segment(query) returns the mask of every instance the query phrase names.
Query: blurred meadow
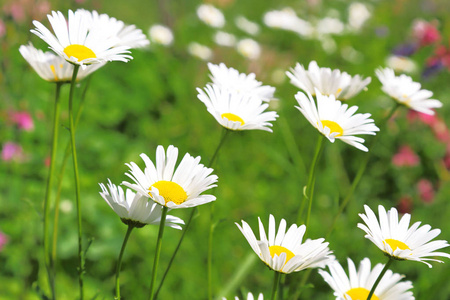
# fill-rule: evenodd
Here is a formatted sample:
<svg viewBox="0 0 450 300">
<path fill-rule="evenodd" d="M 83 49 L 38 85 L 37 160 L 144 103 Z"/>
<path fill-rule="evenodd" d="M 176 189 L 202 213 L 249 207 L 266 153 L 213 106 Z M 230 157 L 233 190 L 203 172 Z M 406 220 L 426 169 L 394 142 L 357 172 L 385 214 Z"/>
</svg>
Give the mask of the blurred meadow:
<svg viewBox="0 0 450 300">
<path fill-rule="evenodd" d="M 56 9 L 67 15 L 68 9 L 96 10 L 138 27 L 147 35 L 151 25 L 161 24 L 173 30 L 173 44 L 163 45 L 152 39 L 148 48 L 132 50 L 133 60 L 127 63 L 110 62 L 80 83 L 75 91 L 75 107 L 86 89 L 85 102 L 76 134 L 81 188 L 84 239 L 87 246 L 85 284 L 86 299 L 113 299 L 115 264 L 127 228 L 101 197 L 99 185 L 108 179 L 117 184 L 127 179 L 125 163 L 133 161 L 142 167 L 141 152 L 154 159 L 157 145 L 178 147 L 181 155 L 201 156 L 206 167 L 220 140 L 223 130 L 198 99 L 196 88 L 203 88 L 210 80 L 207 62 L 223 63 L 244 73 L 256 73 L 256 79 L 277 88 L 269 109 L 277 111 L 279 117 L 273 124 L 273 133 L 262 131 L 231 132 L 213 167 L 218 178 L 218 187 L 212 190 L 217 199 L 214 204 L 215 226 L 213 248 L 213 295 L 219 299 L 261 293 L 269 297 L 272 285 L 272 275 L 254 253 L 234 223 L 244 220 L 256 231 L 259 216 L 266 226 L 270 214 L 296 224 L 298 209 L 319 134 L 295 107 L 298 88 L 290 84 L 285 73 L 298 62 L 306 67 L 313 59 L 321 66 L 373 78 L 367 89 L 348 101 L 348 105 L 357 105 L 359 113 L 371 113 L 376 125 L 386 116 L 395 102 L 383 92 L 374 72 L 376 68 L 389 66 L 400 73 L 405 72 L 444 104 L 430 120 L 404 107 L 400 107 L 381 131 L 372 147 L 373 136 L 364 136 L 371 155 L 368 167 L 347 208 L 339 218 L 331 235 L 326 239 L 334 255 L 343 263 L 348 256 L 357 261 L 369 256 L 373 264 L 386 262 L 382 252 L 364 237 L 364 232 L 356 227 L 365 203 L 375 210 L 378 204 L 412 214 L 412 220 L 443 230 L 437 239 L 450 241 L 450 132 L 448 128 L 450 112 L 450 7 L 446 0 L 381 0 L 359 1 L 366 9 L 367 18 L 361 22 L 364 11 L 351 13 L 351 1 L 257 1 L 217 0 L 208 2 L 223 12 L 226 22 L 220 30 L 205 24 L 195 13 L 201 1 L 80 0 L 76 1 L 2 0 L 0 27 L 0 142 L 2 150 L 0 165 L 0 299 L 42 299 L 41 293 L 49 294 L 43 261 L 42 236 L 43 203 L 49 158 L 55 85 L 39 78 L 18 51 L 19 46 L 32 42 L 36 48 L 48 51 L 47 45 L 30 32 L 32 19 L 48 25 L 46 14 Z M 325 140 L 324 154 L 318 164 L 314 201 L 307 235 L 312 238 L 325 237 L 366 153 L 339 141 L 332 143 Z M 200 206 L 159 295 L 159 299 L 207 299 L 206 272 L 210 204 Z M 62 180 L 56 283 L 58 299 L 77 299 L 77 237 L 72 164 L 68 163 Z M 158 226 L 149 225 L 131 234 L 123 260 L 121 275 L 122 299 L 142 299 L 147 298 Z M 444 264 L 433 263 L 433 269 L 416 262 L 398 262 L 391 269 L 412 281 L 415 299 L 450 299 L 450 261 L 444 258 Z M 268 21 L 267 12 L 284 10 L 294 13 L 313 27 L 311 34 L 279 28 Z M 332 290 L 314 269 L 299 299 L 335 299 Z M 62 85 L 62 109 L 56 172 L 60 172 L 65 146 L 69 142 L 67 105 L 69 85 Z M 163 240 L 157 284 L 182 232 L 167 228 Z M 250 38 L 258 43 L 261 52 L 238 51 L 237 41 Z M 417 22 L 433 27 L 434 39 L 424 41 L 417 28 Z M 218 30 L 234 36 L 227 46 L 216 39 Z M 179 209 L 169 213 L 186 221 L 191 211 Z M 192 42 L 207 46 L 211 52 L 194 53 Z M 17 120 L 21 113 L 30 117 L 26 126 Z M 302 281 L 304 270 L 286 280 Z"/>
</svg>

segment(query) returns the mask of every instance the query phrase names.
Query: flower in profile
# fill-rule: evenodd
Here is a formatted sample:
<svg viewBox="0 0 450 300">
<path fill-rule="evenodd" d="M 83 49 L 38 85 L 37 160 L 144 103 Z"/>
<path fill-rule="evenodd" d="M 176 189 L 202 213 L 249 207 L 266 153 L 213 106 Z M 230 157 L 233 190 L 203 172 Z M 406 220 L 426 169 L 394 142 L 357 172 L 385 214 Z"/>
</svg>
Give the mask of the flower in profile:
<svg viewBox="0 0 450 300">
<path fill-rule="evenodd" d="M 243 56 L 251 60 L 256 60 L 254 59 L 260 58 L 259 57 L 261 53 L 261 47 L 255 40 L 248 38 L 240 40 L 237 44 L 237 51 Z"/>
<path fill-rule="evenodd" d="M 63 58 L 49 51 L 45 52 L 37 49 L 30 43 L 29 44 L 20 46 L 19 50 L 24 58 L 42 79 L 51 82 L 67 83 L 71 82 L 74 66 Z M 77 75 L 77 81 L 81 80 L 100 68 L 105 65 L 103 63 L 90 65 L 83 69 L 80 69 Z"/>
<path fill-rule="evenodd" d="M 363 151 L 367 152 L 368 148 L 363 145 L 364 139 L 354 136 L 362 134 L 375 135 L 379 128 L 375 126 L 374 121 L 369 118 L 371 114 L 355 114 L 358 108 L 357 106 L 348 107 L 348 105 L 336 100 L 334 95 L 327 96 L 323 95 L 316 89 L 317 106 L 312 96 L 308 91 L 307 95 L 299 91 L 295 96 L 299 106 L 296 106 L 309 122 L 332 143 L 335 139 L 339 139 Z"/>
<path fill-rule="evenodd" d="M 358 223 L 358 227 L 366 232 L 366 237 L 370 240 L 387 255 L 398 260 L 407 260 L 418 261 L 427 264 L 431 269 L 432 265 L 425 261 L 430 261 L 443 262 L 438 260 L 427 257 L 440 256 L 450 258 L 450 254 L 433 251 L 450 246 L 445 240 L 430 241 L 440 234 L 440 229 L 435 229 L 431 230 L 431 225 L 424 225 L 419 228 L 421 222 L 416 222 L 409 228 L 411 214 L 404 214 L 400 221 L 398 219 L 398 213 L 396 208 L 391 208 L 387 213 L 383 206 L 379 205 L 378 209 L 379 213 L 379 221 L 374 212 L 366 205 L 364 206 L 366 214 L 359 214 L 365 224 Z"/>
<path fill-rule="evenodd" d="M 167 27 L 159 24 L 155 24 L 150 27 L 149 32 L 150 39 L 154 42 L 161 45 L 165 46 L 169 46 L 173 43 L 174 37 L 172 31 Z"/>
<path fill-rule="evenodd" d="M 263 103 L 261 99 L 253 95 L 241 93 L 222 88 L 214 84 L 208 84 L 204 90 L 197 88 L 198 93 L 197 98 L 204 103 L 207 109 L 220 125 L 228 129 L 237 131 L 242 130 L 263 130 L 272 132 L 272 126 L 271 121 L 275 121 L 278 116 L 276 112 L 268 112 L 264 111 L 268 108 L 268 103 Z"/>
<path fill-rule="evenodd" d="M 265 264 L 275 271 L 287 274 L 300 271 L 309 268 L 313 268 L 323 266 L 325 262 L 329 260 L 329 255 L 331 252 L 328 247 L 328 243 L 322 238 L 313 240 L 309 239 L 302 243 L 302 240 L 306 230 L 306 225 L 298 226 L 294 224 L 286 231 L 286 221 L 282 219 L 279 226 L 278 231 L 276 231 L 276 225 L 274 216 L 270 214 L 269 221 L 268 239 L 261 220 L 258 217 L 259 225 L 260 240 L 258 240 L 249 225 L 244 221 L 242 221 L 242 227 L 237 223 L 235 223 L 247 240 L 253 250 Z"/>
<path fill-rule="evenodd" d="M 99 63 L 104 63 L 108 61 L 121 61 L 126 62 L 133 58 L 127 54 L 130 46 L 119 45 L 124 41 L 117 36 L 117 29 L 114 27 L 108 27 L 109 21 L 103 18 L 96 21 L 88 11 L 82 10 L 73 11 L 69 10 L 68 23 L 62 13 L 53 11 L 51 15 L 47 15 L 49 20 L 55 34 L 52 34 L 46 27 L 36 20 L 32 23 L 37 27 L 30 31 L 35 34 L 47 43 L 54 52 L 72 64 L 76 64 L 86 68 L 87 65 Z"/>
<path fill-rule="evenodd" d="M 266 12 L 263 18 L 265 25 L 269 27 L 292 31 L 304 37 L 311 37 L 314 31 L 313 26 L 309 22 L 299 18 L 293 9 L 289 7 L 282 10 L 275 10 Z"/>
<path fill-rule="evenodd" d="M 195 42 L 191 42 L 188 46 L 188 51 L 191 55 L 206 61 L 210 60 L 212 58 L 213 54 L 212 50 L 206 46 L 200 44 Z"/>
<path fill-rule="evenodd" d="M 247 296 L 246 300 L 264 300 L 264 297 L 262 293 L 259 294 L 257 298 L 253 296 L 253 294 L 249 292 L 247 295 Z M 236 295 L 235 300 L 239 300 L 239 296 L 238 298 Z M 226 300 L 225 296 L 223 299 L 222 297 L 222 300 Z"/>
<path fill-rule="evenodd" d="M 232 34 L 222 31 L 217 31 L 215 34 L 213 40 L 214 38 L 215 43 L 221 46 L 230 47 L 234 47 L 236 43 L 236 37 Z"/>
<path fill-rule="evenodd" d="M 128 225 L 132 225 L 135 227 L 142 227 L 148 224 L 160 225 L 162 206 L 154 202 L 148 200 L 148 198 L 144 196 L 127 189 L 126 192 L 119 186 L 113 185 L 109 179 L 108 180 L 107 189 L 103 183 L 99 184 L 102 190 L 100 194 L 108 204 L 118 215 L 124 224 Z M 167 215 L 165 225 L 177 229 L 182 229 L 179 224 L 184 224 L 184 221 L 177 217 Z"/>
<path fill-rule="evenodd" d="M 211 4 L 203 4 L 199 6 L 197 10 L 197 14 L 198 18 L 206 24 L 212 27 L 217 28 L 222 28 L 225 24 L 225 18 L 222 12 Z"/>
<path fill-rule="evenodd" d="M 371 270 L 371 261 L 367 258 L 363 258 L 357 270 L 352 260 L 348 257 L 349 276 L 345 273 L 344 269 L 338 261 L 334 260 L 328 264 L 329 273 L 323 270 L 319 270 L 319 273 L 334 291 L 334 296 L 336 296 L 336 300 L 366 300 L 373 285 L 380 274 L 384 266 L 383 264 L 378 264 Z M 370 300 L 414 300 L 413 292 L 409 291 L 413 287 L 411 281 L 401 281 L 404 276 L 392 272 L 390 269 L 386 271 Z"/>
<path fill-rule="evenodd" d="M 417 67 L 414 61 L 408 57 L 406 56 L 394 55 L 392 55 L 388 57 L 386 61 L 386 65 L 390 68 L 396 71 L 404 73 L 412 73 L 416 71 Z"/>
<path fill-rule="evenodd" d="M 253 73 L 248 74 L 243 73 L 239 73 L 239 71 L 233 68 L 229 68 L 223 63 L 216 65 L 208 62 L 208 67 L 211 73 L 210 77 L 213 83 L 214 84 L 222 88 L 224 88 L 241 93 L 253 95 L 263 101 L 269 101 L 274 98 L 275 88 L 271 86 L 267 85 L 262 85 L 262 82 L 255 79 L 256 75 Z"/>
<path fill-rule="evenodd" d="M 304 91 L 314 95 L 316 94 L 316 89 L 323 95 L 334 95 L 337 100 L 346 100 L 356 95 L 364 89 L 371 81 L 371 77 L 364 78 L 359 75 L 352 76 L 345 72 L 341 72 L 339 69 L 332 70 L 329 68 L 320 68 L 315 61 L 311 61 L 307 71 L 303 66 L 298 63 L 292 70 L 285 73 L 291 79 L 291 83 Z"/>
<path fill-rule="evenodd" d="M 399 103 L 404 105 L 413 110 L 427 114 L 433 115 L 434 113 L 433 108 L 438 108 L 442 107 L 442 103 L 435 99 L 429 99 L 434 95 L 430 90 L 421 89 L 421 84 L 413 81 L 409 76 L 402 74 L 400 76 L 396 76 L 393 70 L 389 68 L 384 69 L 380 68 L 376 70 L 376 74 L 382 85 L 382 90 L 387 94 L 393 98 Z"/>
<path fill-rule="evenodd" d="M 156 167 L 146 154 L 143 153 L 139 156 L 145 161 L 145 168 L 144 172 L 133 162 L 126 164 L 131 171 L 125 174 L 134 181 L 134 184 L 124 181 L 122 184 L 153 200 L 159 204 L 171 208 L 183 208 L 192 207 L 207 203 L 216 200 L 216 197 L 212 195 L 200 195 L 205 191 L 217 186 L 216 184 L 218 177 L 215 175 L 211 175 L 213 169 L 207 168 L 202 164 L 200 164 L 200 157 L 193 158 L 187 152 L 176 169 L 175 166 L 178 156 L 178 148 L 171 145 L 167 149 L 167 154 L 162 146 L 158 146 L 156 152 Z"/>
</svg>

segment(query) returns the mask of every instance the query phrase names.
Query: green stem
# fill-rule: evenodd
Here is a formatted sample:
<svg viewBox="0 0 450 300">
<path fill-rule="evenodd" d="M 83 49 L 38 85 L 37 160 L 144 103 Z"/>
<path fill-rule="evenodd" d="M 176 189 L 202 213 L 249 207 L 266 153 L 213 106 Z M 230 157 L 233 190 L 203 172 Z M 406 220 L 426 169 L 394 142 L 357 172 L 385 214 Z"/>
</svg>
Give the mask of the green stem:
<svg viewBox="0 0 450 300">
<path fill-rule="evenodd" d="M 300 208 L 298 212 L 297 219 L 297 224 L 301 224 L 301 219 L 303 214 L 305 201 L 307 200 L 309 201 L 308 208 L 308 221 L 309 219 L 310 210 L 312 203 L 312 199 L 314 187 L 315 179 L 315 172 L 318 161 L 323 148 L 323 144 L 324 136 L 320 135 L 317 141 L 315 152 L 310 168 L 309 173 L 307 185 L 304 190 Z"/>
<path fill-rule="evenodd" d="M 70 147 L 70 142 L 69 140 L 66 146 L 62 163 L 57 183 L 57 190 L 56 194 L 55 201 L 53 228 L 53 234 L 52 253 L 51 255 L 53 263 L 53 271 L 56 266 L 57 248 L 58 230 L 60 202 L 61 197 L 62 183 L 68 158 L 69 158 L 71 148 Z M 79 106 L 77 112 L 75 123 L 75 129 L 76 129 L 84 106 L 86 93 L 89 85 L 90 81 L 92 75 L 86 79 L 85 89 L 84 88 Z M 56 277 L 54 271 L 54 280 Z"/>
<path fill-rule="evenodd" d="M 54 111 L 53 119 L 52 140 L 50 159 L 49 171 L 47 179 L 46 189 L 45 193 L 44 204 L 43 239 L 44 249 L 45 264 L 47 271 L 48 279 L 51 291 L 52 297 L 51 299 L 56 299 L 55 291 L 54 272 L 54 262 L 51 257 L 49 251 L 49 244 L 48 231 L 50 208 L 50 203 L 51 189 L 53 181 L 53 177 L 56 153 L 57 153 L 58 136 L 59 126 L 60 104 L 60 92 L 62 84 L 58 82 L 56 85 Z"/>
<path fill-rule="evenodd" d="M 156 277 L 160 254 L 161 250 L 163 233 L 164 231 L 165 223 L 168 210 L 168 207 L 164 206 L 163 206 L 158 236 L 157 241 L 155 254 L 153 268 L 151 281 L 150 288 L 149 299 L 152 300 L 154 299 L 154 285 Z"/>
<path fill-rule="evenodd" d="M 369 300 L 371 299 L 373 294 L 374 294 L 376 288 L 386 272 L 389 268 L 392 263 L 393 263 L 394 259 L 391 257 L 390 256 L 388 261 L 382 270 L 380 274 L 376 280 L 373 286 L 370 291 L 369 296 L 368 294 L 367 300 Z"/>
<path fill-rule="evenodd" d="M 165 279 L 171 267 L 177 253 L 191 224 L 193 217 L 197 211 L 197 207 L 194 207 L 191 211 L 188 220 L 185 225 L 183 232 L 171 258 L 165 271 L 162 277 L 161 281 L 155 294 L 154 299 L 156 299 L 161 289 Z M 209 167 L 212 167 L 214 163 L 217 158 L 219 152 L 231 130 L 224 128 L 224 131 L 217 147 L 209 162 Z M 208 295 L 212 295 L 211 291 L 212 291 L 210 282 L 211 278 L 211 264 L 210 260 L 212 256 L 209 252 L 212 252 L 212 245 L 209 244 L 212 242 L 212 230 L 210 225 L 209 239 L 208 256 Z M 215 203 L 211 203 L 211 207 L 212 205 Z"/>
<path fill-rule="evenodd" d="M 350 189 L 346 196 L 342 202 L 337 213 L 334 218 L 329 230 L 326 236 L 327 239 L 334 229 L 336 223 L 338 219 L 348 204 L 366 169 L 368 163 L 371 157 L 374 147 L 379 136 L 378 133 L 373 139 L 371 144 L 369 148 L 371 150 L 365 155 L 364 159 L 361 164 L 353 181 Z M 395 112 L 400 105 L 397 102 L 391 109 L 387 116 L 381 121 L 380 127 L 380 131 L 383 130 L 389 120 Z"/>
<path fill-rule="evenodd" d="M 116 271 L 116 276 L 115 280 L 116 286 L 116 295 L 115 299 L 118 300 L 119 300 L 121 299 L 120 294 L 120 283 L 119 278 L 122 261 L 123 254 L 129 237 L 134 227 L 133 225 L 128 225 L 127 231 L 121 248 L 117 264 Z"/>
<path fill-rule="evenodd" d="M 277 292 L 279 284 L 280 278 L 280 272 L 274 271 L 275 273 L 273 282 L 273 286 L 272 291 L 271 300 L 275 300 L 277 296 Z"/>
<path fill-rule="evenodd" d="M 82 244 L 81 208 L 80 197 L 80 188 L 78 168 L 77 159 L 76 147 L 75 142 L 75 130 L 73 112 L 73 95 L 76 83 L 77 74 L 80 67 L 79 65 L 74 65 L 73 73 L 70 90 L 69 99 L 69 120 L 70 136 L 72 153 L 74 173 L 75 188 L 77 213 L 78 235 L 78 251 L 79 263 L 78 272 L 79 278 L 80 300 L 84 299 L 83 279 L 84 271 L 84 254 Z"/>
</svg>

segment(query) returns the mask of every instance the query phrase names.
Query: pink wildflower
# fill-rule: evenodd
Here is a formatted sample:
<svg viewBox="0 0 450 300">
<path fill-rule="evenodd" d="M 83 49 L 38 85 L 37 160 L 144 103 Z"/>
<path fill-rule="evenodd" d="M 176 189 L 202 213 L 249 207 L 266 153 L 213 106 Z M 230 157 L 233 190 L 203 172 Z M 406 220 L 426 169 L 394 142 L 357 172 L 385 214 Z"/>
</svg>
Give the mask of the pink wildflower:
<svg viewBox="0 0 450 300">
<path fill-rule="evenodd" d="M 31 116 L 28 112 L 23 111 L 21 112 L 13 112 L 10 117 L 13 122 L 18 125 L 19 129 L 22 129 L 26 131 L 30 131 L 34 129 L 34 125 L 33 120 Z"/>
<path fill-rule="evenodd" d="M 22 161 L 24 157 L 23 152 L 23 150 L 21 146 L 15 143 L 11 142 L 6 142 L 3 146 L 1 154 L 1 157 L 3 161 Z"/>
<path fill-rule="evenodd" d="M 425 179 L 420 179 L 416 186 L 421 200 L 426 203 L 430 203 L 433 202 L 435 195 L 433 185 L 429 180 Z"/>
<path fill-rule="evenodd" d="M 8 241 L 8 236 L 1 232 L 0 233 L 0 251 L 2 250 L 4 246 Z"/>
<path fill-rule="evenodd" d="M 413 205 L 413 202 L 411 197 L 407 195 L 405 195 L 401 197 L 398 204 L 397 205 L 397 209 L 399 213 L 403 214 L 407 213 L 411 213 Z"/>
<path fill-rule="evenodd" d="M 441 35 L 438 29 L 437 28 L 437 22 L 435 21 L 429 22 L 422 20 L 416 20 L 413 24 L 413 37 L 417 40 L 420 45 L 421 46 L 425 46 L 433 44 L 441 39 Z"/>
<path fill-rule="evenodd" d="M 414 151 L 407 145 L 402 145 L 399 150 L 392 158 L 392 162 L 395 166 L 400 167 L 406 166 L 407 167 L 417 166 L 420 162 L 420 159 Z"/>
</svg>

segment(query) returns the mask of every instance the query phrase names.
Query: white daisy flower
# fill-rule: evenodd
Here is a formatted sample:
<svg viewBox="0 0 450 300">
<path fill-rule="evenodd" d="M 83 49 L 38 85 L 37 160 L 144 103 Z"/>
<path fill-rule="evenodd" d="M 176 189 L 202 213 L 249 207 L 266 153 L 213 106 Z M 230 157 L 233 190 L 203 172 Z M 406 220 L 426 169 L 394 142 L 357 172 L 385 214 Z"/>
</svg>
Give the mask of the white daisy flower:
<svg viewBox="0 0 450 300">
<path fill-rule="evenodd" d="M 212 27 L 217 28 L 222 28 L 225 24 L 225 18 L 222 12 L 211 4 L 203 4 L 199 6 L 197 10 L 197 14 L 198 18 L 206 24 Z"/>
<path fill-rule="evenodd" d="M 236 26 L 243 31 L 251 35 L 255 35 L 258 34 L 260 29 L 258 24 L 249 20 L 243 16 L 238 16 L 237 18 L 236 16 L 235 22 Z"/>
<path fill-rule="evenodd" d="M 251 60 L 253 60 L 258 59 L 261 53 L 261 48 L 259 44 L 254 40 L 249 38 L 247 38 L 239 41 L 236 46 L 238 52 L 243 56 Z"/>
<path fill-rule="evenodd" d="M 398 219 L 398 213 L 396 209 L 392 208 L 386 213 L 385 208 L 380 204 L 378 208 L 379 214 L 379 221 L 371 209 L 366 205 L 364 206 L 366 214 L 358 214 L 366 224 L 359 223 L 358 227 L 367 233 L 365 237 L 370 240 L 387 255 L 398 260 L 409 260 L 418 261 L 427 264 L 431 269 L 432 265 L 425 261 L 430 261 L 443 262 L 439 260 L 428 258 L 434 256 L 440 256 L 450 258 L 450 254 L 441 252 L 433 252 L 436 250 L 450 246 L 445 240 L 430 241 L 440 234 L 440 229 L 435 229 L 431 230 L 431 225 L 425 225 L 419 228 L 421 222 L 416 222 L 409 228 L 411 214 L 404 214 L 400 221 Z"/>
<path fill-rule="evenodd" d="M 172 44 L 174 39 L 174 37 L 172 31 L 168 27 L 158 24 L 154 24 L 156 25 L 151 26 L 149 30 L 149 34 L 151 41 L 160 44 L 164 46 L 168 46 Z"/>
<path fill-rule="evenodd" d="M 363 79 L 360 75 L 352 76 L 345 72 L 341 72 L 339 69 L 332 70 L 329 68 L 320 68 L 315 61 L 311 61 L 307 71 L 303 66 L 298 63 L 292 71 L 285 74 L 291 79 L 291 83 L 304 91 L 314 95 L 316 89 L 323 95 L 334 95 L 339 100 L 346 100 L 354 96 L 364 89 L 371 81 L 370 77 Z"/>
<path fill-rule="evenodd" d="M 295 97 L 300 106 L 296 106 L 309 122 L 332 143 L 335 139 L 339 139 L 363 151 L 367 152 L 368 148 L 363 145 L 364 139 L 354 136 L 361 134 L 375 135 L 379 128 L 375 126 L 374 121 L 368 117 L 372 116 L 368 113 L 364 114 L 355 114 L 358 108 L 357 106 L 348 107 L 348 105 L 336 100 L 334 95 L 327 96 L 323 95 L 316 89 L 317 106 L 311 94 L 308 91 L 307 96 L 303 92 L 298 92 Z"/>
<path fill-rule="evenodd" d="M 42 79 L 51 82 L 71 82 L 74 66 L 61 57 L 56 55 L 52 52 L 44 52 L 35 48 L 30 42 L 28 45 L 23 45 L 18 48 L 24 58 Z M 88 67 L 79 71 L 77 75 L 77 81 L 79 81 L 86 77 L 104 65 L 103 63 L 88 66 Z"/>
<path fill-rule="evenodd" d="M 301 36 L 306 37 L 311 37 L 314 31 L 313 27 L 309 22 L 302 19 L 298 17 L 293 9 L 289 7 L 287 7 L 282 10 L 275 10 L 266 12 L 263 18 L 264 22 L 268 27 L 277 28 L 281 29 L 295 32 Z"/>
<path fill-rule="evenodd" d="M 190 42 L 188 46 L 188 52 L 192 55 L 205 61 L 207 61 L 211 59 L 213 55 L 213 51 L 208 47 L 204 45 L 200 44 L 196 42 Z"/>
<path fill-rule="evenodd" d="M 262 83 L 254 78 L 257 76 L 253 73 L 248 74 L 243 73 L 239 73 L 239 71 L 233 68 L 229 68 L 223 63 L 216 65 L 208 62 L 208 67 L 211 73 L 210 77 L 213 83 L 218 86 L 224 88 L 241 93 L 254 95 L 259 98 L 263 101 L 271 101 L 274 97 L 275 87 L 267 85 L 262 85 Z"/>
<path fill-rule="evenodd" d="M 328 264 L 330 273 L 319 269 L 319 273 L 334 291 L 334 296 L 336 296 L 336 300 L 366 300 L 376 280 L 380 274 L 384 266 L 383 264 L 377 264 L 372 270 L 370 261 L 367 257 L 362 260 L 357 270 L 352 260 L 348 258 L 349 275 L 348 276 L 338 261 L 333 261 Z M 404 276 L 399 274 L 394 273 L 388 269 L 381 279 L 370 300 L 414 300 L 413 292 L 409 291 L 413 287 L 411 281 L 401 281 Z"/>
<path fill-rule="evenodd" d="M 381 68 L 376 70 L 376 74 L 382 85 L 382 90 L 397 101 L 397 102 L 406 106 L 413 110 L 434 116 L 433 108 L 438 108 L 442 107 L 442 103 L 435 99 L 430 99 L 433 95 L 432 91 L 421 89 L 421 84 L 413 81 L 411 77 L 403 74 L 396 76 L 393 70 L 389 68 L 383 69 Z"/>
<path fill-rule="evenodd" d="M 212 85 L 208 84 L 203 90 L 197 88 L 198 93 L 197 98 L 205 104 L 208 111 L 217 121 L 221 125 L 230 130 L 263 130 L 272 132 L 272 126 L 271 121 L 275 121 L 278 116 L 276 112 L 264 112 L 269 104 L 261 102 L 262 100 L 252 95 L 240 93 L 220 87 L 214 84 Z"/>
<path fill-rule="evenodd" d="M 253 296 L 253 294 L 249 292 L 247 295 L 247 296 L 246 300 L 264 300 L 264 297 L 262 293 L 259 294 L 257 298 Z M 236 295 L 235 300 L 239 300 L 239 296 L 238 298 Z M 223 296 L 222 300 L 226 300 L 225 296 L 224 298 Z"/>
<path fill-rule="evenodd" d="M 293 272 L 297 272 L 309 268 L 313 268 L 322 266 L 324 262 L 328 260 L 331 252 L 328 247 L 328 243 L 322 238 L 314 240 L 309 239 L 302 243 L 302 240 L 306 230 L 306 225 L 298 226 L 294 224 L 286 231 L 286 221 L 282 218 L 277 232 L 274 216 L 270 214 L 269 221 L 268 239 L 261 220 L 258 217 L 259 225 L 260 240 L 257 239 L 249 225 L 244 221 L 242 221 L 242 228 L 239 224 L 235 223 L 246 238 L 254 252 L 258 255 L 261 260 L 273 270 L 279 272 L 288 274 Z"/>
<path fill-rule="evenodd" d="M 192 207 L 207 203 L 216 200 L 216 197 L 212 195 L 200 195 L 205 191 L 217 186 L 216 184 L 218 177 L 215 175 L 211 175 L 213 169 L 207 168 L 202 164 L 200 164 L 200 156 L 195 158 L 187 153 L 183 158 L 175 170 L 175 166 L 178 156 L 178 148 L 171 145 L 167 149 L 167 156 L 162 146 L 158 146 L 156 152 L 156 167 L 146 154 L 142 153 L 141 156 L 145 163 L 145 168 L 144 172 L 133 162 L 127 165 L 131 171 L 125 174 L 134 181 L 134 184 L 124 181 L 122 184 L 153 200 L 159 204 L 171 208 L 183 208 Z"/>
<path fill-rule="evenodd" d="M 214 36 L 213 38 L 216 44 L 227 47 L 234 47 L 236 43 L 236 37 L 232 34 L 222 31 L 217 31 Z"/>
<path fill-rule="evenodd" d="M 36 28 L 30 31 L 46 42 L 53 51 L 71 63 L 81 65 L 83 69 L 88 65 L 98 63 L 103 63 L 109 61 L 121 61 L 126 62 L 133 58 L 128 54 L 130 46 L 120 46 L 121 40 L 117 35 L 116 27 L 110 28 L 98 22 L 94 22 L 92 14 L 84 10 L 78 10 L 74 12 L 69 10 L 68 23 L 62 13 L 53 11 L 51 15 L 47 15 L 55 35 L 53 34 L 43 25 L 37 21 L 32 21 Z"/>
<path fill-rule="evenodd" d="M 102 190 L 103 191 L 99 193 L 108 204 L 118 215 L 121 218 L 122 222 L 128 225 L 133 225 L 138 228 L 150 224 L 159 225 L 161 220 L 162 206 L 158 204 L 148 200 L 148 198 L 142 195 L 135 193 L 128 189 L 124 192 L 122 188 L 111 183 L 112 182 L 108 179 L 107 189 L 103 183 L 99 184 Z M 171 227 L 177 229 L 183 229 L 178 224 L 184 224 L 183 220 L 177 217 L 171 215 L 167 215 L 166 218 L 165 226 Z"/>
<path fill-rule="evenodd" d="M 78 11 L 83 11 L 87 14 L 92 18 L 92 27 L 95 28 L 102 32 L 108 32 L 112 38 L 115 36 L 119 38 L 119 41 L 116 46 L 123 46 L 128 47 L 132 49 L 137 48 L 143 48 L 147 47 L 150 43 L 144 33 L 134 25 L 127 25 L 122 21 L 115 19 L 117 18 L 110 17 L 106 14 L 100 14 L 96 11 L 91 12 L 83 9 L 76 10 Z"/>
</svg>

